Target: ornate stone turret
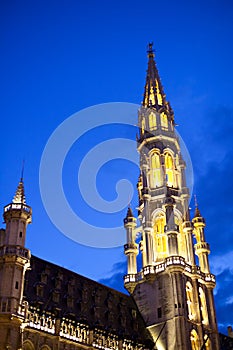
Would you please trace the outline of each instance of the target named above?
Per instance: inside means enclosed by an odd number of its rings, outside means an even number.
[[[199,261],[199,265],[202,272],[206,273],[210,273],[209,265],[208,256],[210,252],[209,244],[205,241],[205,236],[204,229],[206,225],[205,220],[202,216],[198,207],[197,201],[195,201],[196,203],[195,211],[195,215],[193,219],[192,220],[194,228],[193,232],[195,236],[197,242],[194,247],[195,248],[195,252],[198,257]]]
[[[136,274],[137,270],[136,257],[138,253],[138,246],[135,242],[135,232],[134,230],[136,226],[136,219],[133,215],[132,211],[130,207],[128,207],[128,209],[126,217],[124,220],[124,226],[126,230],[127,234],[127,244],[125,244],[124,249],[125,253],[128,258],[128,274]]]
[[[204,231],[205,223],[197,207],[194,219],[190,221],[189,203],[190,197],[186,182],[185,170],[186,166],[182,156],[179,139],[174,128],[174,114],[166,98],[155,62],[155,57],[152,44],[149,44],[148,55],[148,66],[143,101],[138,113],[139,134],[137,139],[141,173],[138,183],[139,205],[138,211],[140,224],[136,228],[136,219],[132,217],[131,210],[125,221],[125,226],[127,233],[127,244],[125,250],[128,260],[128,273],[125,277],[125,287],[132,295],[155,341],[157,350],[169,349],[180,350],[200,349],[204,342],[206,349],[219,350],[213,296],[213,289],[215,285],[215,277],[210,273],[208,261],[209,245],[205,242]],[[136,267],[136,255],[135,238],[141,236],[140,248],[142,261],[139,268]],[[199,266],[195,263],[194,254],[194,248],[199,260]],[[198,242],[193,244],[193,234]]]
[[[11,203],[4,207],[4,211],[3,215],[6,226],[6,229],[2,231],[0,239],[0,348],[19,349],[20,347],[20,339],[22,316],[22,303],[25,271],[30,267],[30,251],[25,248],[26,229],[28,224],[31,223],[32,213],[31,207],[26,204],[23,179],[21,178],[14,197]]]

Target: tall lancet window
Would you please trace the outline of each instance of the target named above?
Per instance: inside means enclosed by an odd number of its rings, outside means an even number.
[[[163,213],[157,215],[154,222],[154,232],[155,236],[156,252],[157,256],[155,257],[157,262],[163,259],[167,256],[167,237],[164,231],[165,225],[165,217]]]
[[[153,188],[160,187],[162,183],[161,178],[161,170],[160,159],[160,155],[157,153],[153,153],[151,156],[151,187]]]
[[[168,120],[167,116],[163,111],[160,116],[161,118],[161,127],[164,129],[168,129]]]
[[[209,323],[208,320],[208,314],[206,300],[205,294],[202,288],[203,287],[199,287],[200,306],[201,310],[202,319],[202,323],[206,325]]]
[[[168,153],[165,154],[165,159],[166,177],[166,181],[168,186],[171,187],[176,187],[175,183],[174,168],[174,164],[172,156]]]
[[[157,126],[156,119],[156,115],[154,113],[150,113],[149,118],[149,126],[150,130],[155,130]]]
[[[141,134],[143,135],[145,131],[145,118],[142,118],[141,123]]]
[[[211,348],[211,343],[208,335],[206,333],[204,336],[205,348],[205,350],[210,350]]]
[[[194,304],[193,289],[192,284],[189,282],[187,282],[186,285],[186,295],[187,299],[188,313],[188,317],[190,320],[194,320],[196,316]]]
[[[198,334],[197,334],[196,330],[193,329],[191,332],[190,338],[191,342],[191,349],[194,350],[200,350],[200,346]]]
[[[155,98],[154,89],[152,85],[150,88],[149,100],[149,104],[154,105],[155,105]]]
[[[185,236],[182,225],[182,220],[175,216],[175,224],[179,227],[178,240],[178,249],[179,255],[185,258],[186,258],[186,243]]]

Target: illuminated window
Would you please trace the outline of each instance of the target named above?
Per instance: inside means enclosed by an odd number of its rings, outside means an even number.
[[[164,231],[165,223],[165,216],[162,214],[161,214],[156,217],[154,224],[155,241],[156,247],[156,252],[157,254],[156,261],[163,259],[167,256],[167,239],[166,235]]]
[[[151,86],[150,91],[149,100],[149,104],[154,105],[155,105],[155,97],[154,90],[153,86]]]
[[[211,348],[211,343],[209,338],[207,334],[205,334],[204,337],[205,346],[205,350],[210,350]]]
[[[163,111],[160,116],[161,116],[161,127],[167,129],[168,127],[168,120],[167,116]]]
[[[165,159],[166,177],[167,185],[170,187],[175,187],[175,182],[174,169],[174,165],[172,156],[168,153],[166,153],[165,155]]]
[[[145,120],[146,119],[142,118],[141,123],[141,130],[142,136],[144,134],[145,130]]]
[[[201,310],[202,319],[202,323],[206,325],[208,324],[208,314],[206,301],[205,294],[202,288],[203,287],[199,287],[200,306]]]
[[[157,125],[156,124],[156,115],[153,113],[152,112],[149,116],[149,124],[150,130],[155,130]]]
[[[187,300],[188,312],[188,316],[190,320],[196,319],[195,318],[196,315],[195,310],[193,296],[193,288],[191,283],[189,282],[187,282],[186,285],[186,294]]]
[[[199,342],[199,338],[197,333],[196,330],[193,329],[191,332],[190,338],[191,342],[191,349],[194,350],[199,350],[200,348]]]
[[[181,218],[180,220],[176,215],[175,218],[175,224],[178,226],[179,230],[177,238],[178,238],[178,249],[179,255],[185,258],[186,258],[186,242],[185,235],[183,230]]]
[[[162,186],[161,185],[161,172],[160,161],[160,157],[158,153],[153,153],[151,157],[151,187],[153,188]]]

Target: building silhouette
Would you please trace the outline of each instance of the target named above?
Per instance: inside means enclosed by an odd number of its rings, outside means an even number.
[[[56,265],[32,255],[25,245],[27,225],[31,223],[32,209],[26,203],[23,178],[21,178],[12,202],[4,207],[3,215],[6,228],[0,230],[0,349],[49,350],[102,349],[133,350],[155,349],[164,350],[233,349],[231,338],[223,336],[219,339],[217,328],[213,292],[215,285],[215,277],[210,271],[208,259],[210,248],[205,236],[205,222],[196,203],[194,218],[190,218],[189,205],[190,194],[186,183],[185,170],[186,166],[181,153],[179,139],[175,131],[174,113],[165,96],[155,61],[153,46],[149,43],[148,54],[148,65],[143,102],[138,114],[139,133],[137,139],[141,173],[137,184],[139,201],[137,227],[137,220],[129,206],[124,223],[127,239],[124,249],[127,259],[127,274],[124,278],[124,284],[130,295],[124,294]],[[140,253],[141,263],[136,257]]]

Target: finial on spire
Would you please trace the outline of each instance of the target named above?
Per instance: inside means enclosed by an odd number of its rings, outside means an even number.
[[[19,181],[23,181],[24,173],[25,160],[23,159],[22,163],[21,176],[21,180]]]
[[[197,197],[195,193],[194,197],[195,207],[195,213],[194,217],[201,217],[201,215],[198,205]]]
[[[155,52],[153,48],[153,42],[149,42],[148,47],[147,54],[148,52],[148,57],[152,56],[153,58],[154,56],[154,52]]]
[[[196,193],[194,196],[195,208],[199,207],[198,206],[197,198]]]

